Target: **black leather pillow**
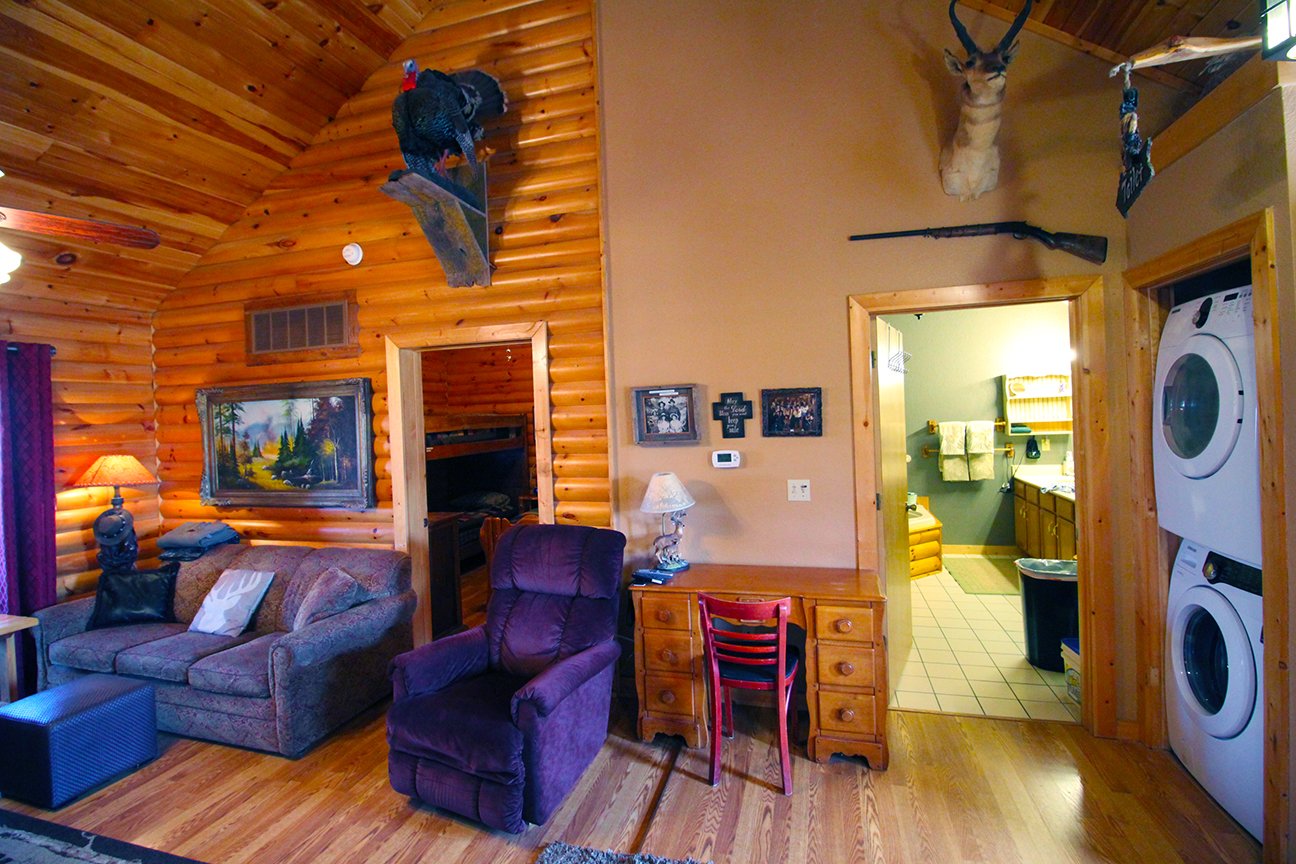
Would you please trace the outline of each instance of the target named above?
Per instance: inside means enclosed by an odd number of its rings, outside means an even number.
[[[154,570],[107,572],[101,574],[97,589],[94,612],[87,629],[95,629],[137,623],[157,623],[174,622],[174,596],[178,565],[173,564]]]

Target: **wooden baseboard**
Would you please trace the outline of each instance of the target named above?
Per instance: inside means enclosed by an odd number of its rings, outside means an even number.
[[[1003,556],[1019,557],[1023,554],[1019,548],[1015,546],[956,545],[952,544],[942,544],[942,551],[944,555],[966,555]]]
[[[1118,740],[1136,741],[1140,741],[1141,737],[1139,724],[1135,721],[1121,720],[1117,720],[1116,727],[1116,736]]]

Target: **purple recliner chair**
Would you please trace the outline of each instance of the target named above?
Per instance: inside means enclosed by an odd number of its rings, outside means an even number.
[[[491,593],[485,624],[400,655],[392,662],[393,702],[387,721],[390,782],[396,791],[506,831],[518,833],[549,818],[597,754],[607,736],[613,676],[620,651],[615,635],[625,536],[616,531],[569,525],[524,525],[509,530],[501,538],[491,566]]]

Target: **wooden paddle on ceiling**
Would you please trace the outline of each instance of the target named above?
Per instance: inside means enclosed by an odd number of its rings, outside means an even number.
[[[18,209],[0,207],[0,227],[40,234],[147,249],[156,248],[160,243],[160,236],[150,229],[95,220],[67,217]]]

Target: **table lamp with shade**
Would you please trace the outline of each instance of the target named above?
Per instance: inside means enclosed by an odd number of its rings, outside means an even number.
[[[99,515],[93,523],[93,534],[100,547],[97,557],[100,566],[105,572],[133,570],[138,556],[138,545],[131,515],[123,507],[124,500],[119,492],[122,486],[138,487],[158,484],[158,479],[133,456],[128,454],[112,454],[99,457],[73,486],[80,487],[113,487],[114,491],[110,508]]]
[[[640,508],[642,512],[662,514],[662,534],[654,541],[653,550],[658,562],[658,569],[670,571],[686,570],[690,565],[679,555],[678,547],[683,535],[683,518],[687,509],[697,503],[673,472],[657,472],[651,477]],[[666,523],[668,515],[672,524],[671,530],[667,532]]]

